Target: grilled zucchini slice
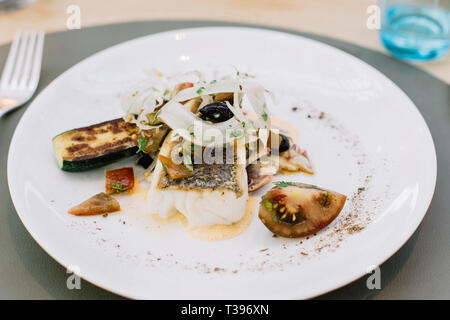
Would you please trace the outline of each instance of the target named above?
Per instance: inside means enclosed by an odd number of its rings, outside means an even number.
[[[133,134],[137,133],[138,129],[135,124],[131,124],[121,118],[104,122],[86,127],[70,130],[56,136],[53,140],[53,147],[57,162],[60,168],[65,171],[75,172],[88,170],[100,167],[109,164],[122,158],[136,154],[138,148],[136,139],[133,139]]]

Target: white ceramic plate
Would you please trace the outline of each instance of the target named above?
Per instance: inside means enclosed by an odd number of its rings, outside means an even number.
[[[8,179],[12,198],[18,214],[29,232],[48,254],[63,265],[79,267],[83,278],[107,290],[132,298],[281,298],[309,298],[340,287],[362,276],[371,268],[384,262],[406,242],[424,217],[432,197],[436,178],[436,155],[431,135],[421,115],[407,96],[387,78],[363,62],[336,49],[308,39],[283,33],[254,29],[221,27],[180,30],[153,35],[126,42],[91,56],[57,78],[31,104],[18,125],[11,144],[8,162]],[[119,102],[120,92],[145,76],[145,70],[156,68],[165,73],[169,73],[234,64],[239,70],[253,74],[276,93],[280,100],[274,114],[293,123],[299,131],[301,145],[308,150],[316,171],[315,176],[301,175],[278,178],[315,184],[346,194],[349,198],[341,215],[328,227],[309,239],[292,239],[274,238],[255,215],[248,229],[238,237],[218,242],[205,242],[191,236],[177,223],[157,223],[143,213],[138,202],[121,197],[124,212],[103,217],[75,217],[68,214],[67,209],[103,189],[104,168],[84,173],[67,173],[59,170],[53,157],[51,138],[62,131],[111,119],[122,115]]]

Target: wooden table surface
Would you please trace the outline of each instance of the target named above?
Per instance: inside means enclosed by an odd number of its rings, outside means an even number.
[[[67,20],[70,14],[66,12],[69,5],[78,5],[81,13],[81,28],[90,26],[131,21],[164,19],[205,20],[213,20],[260,24],[291,29],[318,34],[346,41],[380,51],[386,52],[379,40],[378,31],[367,29],[366,22],[369,15],[367,11],[368,6],[375,4],[377,0],[146,0],[34,0],[32,4],[19,10],[0,13],[0,45],[11,41],[16,29],[29,30],[43,30],[47,32],[62,31],[67,30]],[[450,83],[450,59],[448,55],[440,60],[418,64],[417,66],[429,72],[440,79]]]

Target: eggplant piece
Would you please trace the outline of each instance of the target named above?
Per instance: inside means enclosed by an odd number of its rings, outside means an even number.
[[[274,188],[273,188],[264,195],[261,202],[259,212],[259,217],[266,227],[275,234],[283,237],[292,238],[304,237],[316,233],[331,223],[340,213],[346,201],[346,196],[336,192],[324,189],[311,185],[301,183],[287,182],[278,182]]]
[[[136,163],[138,165],[146,169],[153,163],[154,159],[148,154],[144,153],[140,153],[140,156]]]

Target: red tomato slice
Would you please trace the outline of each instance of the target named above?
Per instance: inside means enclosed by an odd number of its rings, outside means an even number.
[[[123,168],[114,170],[106,171],[105,178],[106,176],[106,182],[105,189],[107,194],[116,193],[133,190],[134,185],[134,171],[132,167],[125,167]]]

